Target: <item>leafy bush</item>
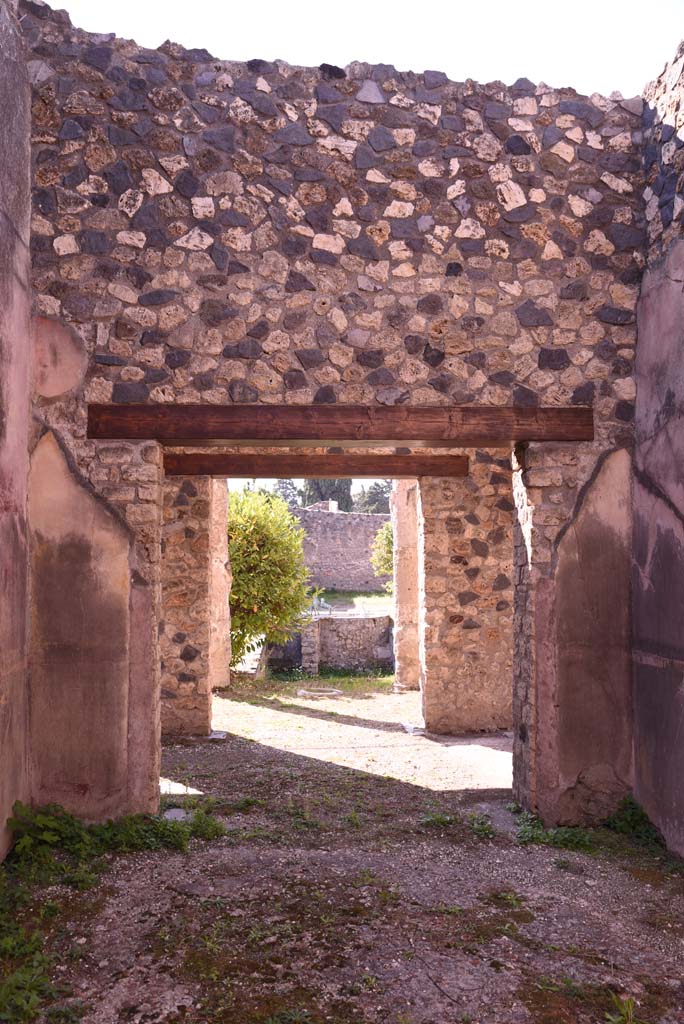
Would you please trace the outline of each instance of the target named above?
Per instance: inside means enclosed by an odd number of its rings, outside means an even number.
[[[312,599],[312,592],[308,585],[309,575],[304,561],[303,544],[304,531],[281,497],[262,492],[245,491],[230,494],[228,528],[229,550],[233,579],[230,601],[231,621],[232,665],[238,665],[247,652],[255,649],[260,637],[264,637],[267,644],[285,643],[306,620],[306,615]]]
[[[374,539],[371,551],[371,562],[375,576],[390,576],[390,580],[384,584],[386,591],[391,594],[393,590],[393,582],[392,578],[393,570],[393,532],[391,522],[386,522],[378,530]]]

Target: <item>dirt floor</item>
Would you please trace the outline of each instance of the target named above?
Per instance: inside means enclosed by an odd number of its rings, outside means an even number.
[[[510,810],[511,740],[505,735],[439,741],[416,731],[419,711],[416,694],[366,693],[361,685],[324,700],[298,697],[294,683],[276,695],[244,691],[216,696],[216,727],[229,733],[225,739],[165,744],[163,758],[167,808],[211,796],[227,835],[211,842],[194,841],[187,854],[166,851],[115,857],[98,886],[69,898],[59,934],[59,976],[85,1004],[85,1024],[210,1024],[356,1024],[487,1024],[684,1023],[684,870],[660,848],[642,847],[605,830],[574,835],[586,851],[519,844],[520,817]]]

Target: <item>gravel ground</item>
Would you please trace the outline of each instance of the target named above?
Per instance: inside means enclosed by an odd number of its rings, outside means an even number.
[[[262,700],[216,698],[216,727],[230,731],[225,740],[166,744],[163,773],[171,789],[208,794],[229,831],[221,840],[193,843],[189,853],[163,852],[113,858],[99,885],[70,898],[52,942],[61,959],[58,975],[86,1005],[85,1024],[211,1024],[354,1024],[501,1024],[582,1024],[588,1022],[684,1024],[684,870],[664,852],[597,837],[594,851],[580,852],[516,843],[516,817],[510,810],[510,740],[506,735],[440,741],[404,729],[419,718],[415,694],[372,694],[309,701],[292,695]]]

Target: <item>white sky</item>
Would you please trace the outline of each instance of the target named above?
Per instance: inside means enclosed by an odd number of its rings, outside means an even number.
[[[217,59],[236,60],[281,58],[293,64],[318,66],[322,61],[343,66],[354,60],[392,64],[399,70],[444,70],[455,82],[471,78],[483,82],[499,79],[510,85],[520,76],[557,87],[571,86],[584,93],[621,91],[626,97],[641,93],[644,84],[657,76],[684,36],[684,0],[544,0],[438,0],[404,3],[399,0],[344,0],[335,4],[319,0],[262,0],[258,3],[220,0],[121,0],[111,5],[100,0],[61,0],[76,26],[93,32],[112,32],[152,48],[169,39],[190,47],[206,47]]]

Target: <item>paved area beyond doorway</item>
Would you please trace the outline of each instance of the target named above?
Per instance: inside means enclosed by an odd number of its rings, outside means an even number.
[[[264,744],[272,748],[420,786],[435,791],[510,789],[512,782],[512,737],[504,733],[459,737],[426,736],[423,732],[419,692],[402,693],[341,693],[330,697],[274,696],[248,702],[215,695],[213,728]],[[334,680],[327,680],[325,686],[334,687]]]

